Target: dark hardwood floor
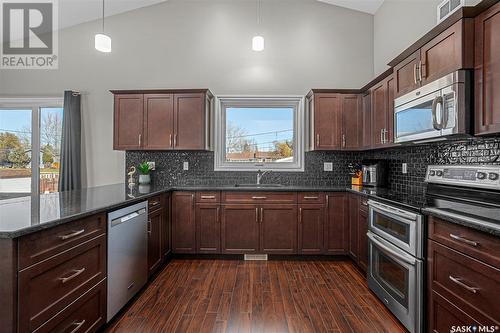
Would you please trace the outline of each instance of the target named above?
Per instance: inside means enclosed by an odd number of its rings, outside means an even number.
[[[273,261],[251,262],[228,260],[173,260],[168,265],[122,315],[107,328],[106,332],[392,332],[406,332],[403,328],[383,305],[369,290],[364,278],[350,261]]]

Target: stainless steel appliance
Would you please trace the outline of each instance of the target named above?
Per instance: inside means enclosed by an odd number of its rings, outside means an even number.
[[[426,196],[427,204],[423,211],[452,219],[474,226],[491,229],[500,232],[500,165],[489,165],[485,166],[477,165],[430,165],[427,170],[426,181],[429,182]],[[464,239],[459,235],[451,235],[449,236],[463,242],[469,241],[468,239]]]
[[[443,140],[451,136],[467,136],[471,133],[470,119],[472,111],[472,72],[465,70],[460,70],[449,74],[442,78],[427,84],[407,94],[395,99],[394,126],[394,141],[397,143],[421,141],[430,141]]]
[[[147,264],[147,243],[148,239],[147,228],[147,202],[143,202],[112,212],[108,214],[108,255],[107,268],[108,272],[107,291],[107,321],[109,322],[120,310],[145,284],[147,280],[148,269]]]
[[[423,246],[424,236],[422,231],[423,227],[423,216],[419,214],[369,199],[369,221],[368,242],[369,252],[368,285],[390,310],[410,332],[422,332],[423,304]]]
[[[386,180],[386,173],[387,167],[385,161],[364,161],[362,167],[362,186],[378,186],[380,187],[385,186]]]

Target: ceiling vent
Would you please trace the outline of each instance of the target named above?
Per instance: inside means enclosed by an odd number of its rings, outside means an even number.
[[[467,6],[473,6],[477,5],[480,1],[481,0],[446,0],[444,1],[438,5],[437,10],[437,24],[439,24],[453,13],[462,7]]]

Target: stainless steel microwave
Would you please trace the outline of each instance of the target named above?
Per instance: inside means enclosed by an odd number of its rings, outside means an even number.
[[[395,99],[394,126],[394,139],[396,143],[433,141],[443,140],[456,136],[467,136],[471,134],[472,92],[472,71],[464,70],[459,70],[427,84],[407,94]]]

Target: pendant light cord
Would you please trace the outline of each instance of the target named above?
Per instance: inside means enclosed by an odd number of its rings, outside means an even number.
[[[103,0],[102,3],[102,31],[104,34],[104,23],[105,7],[105,0]]]
[[[258,26],[260,26],[261,20],[261,0],[257,0],[257,20]]]

